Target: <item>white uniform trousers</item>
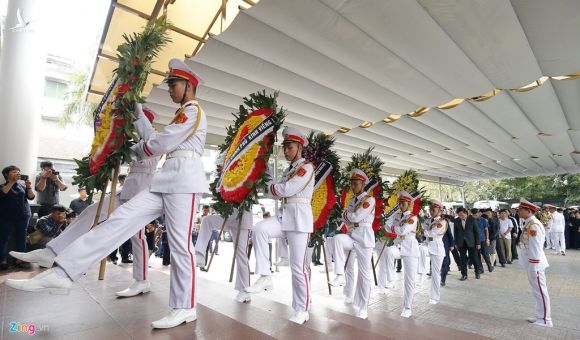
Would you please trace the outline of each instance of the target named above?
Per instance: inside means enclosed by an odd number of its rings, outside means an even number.
[[[440,301],[440,295],[441,273],[441,269],[443,261],[445,257],[444,255],[436,255],[430,254],[431,268],[431,278],[432,282],[431,283],[430,298],[436,301]]]
[[[378,284],[379,288],[386,288],[388,284],[395,280],[395,266],[394,262],[395,258],[394,250],[395,246],[384,247],[384,241],[379,241],[376,243],[375,250],[376,254],[381,256],[379,260],[378,267],[379,268],[377,276]]]
[[[236,253],[236,273],[235,290],[242,292],[248,287],[250,286],[250,271],[247,253],[249,241],[249,229],[240,229],[240,236]],[[219,215],[210,215],[210,216],[203,217],[195,247],[196,253],[205,256],[206,250],[213,230],[219,231],[225,220]],[[226,224],[223,231],[229,231],[232,235],[233,242],[235,242],[238,231],[237,225],[233,226]]]
[[[538,271],[528,268],[528,279],[532,289],[532,293],[535,301],[535,316],[537,321],[544,322],[551,321],[551,309],[550,298],[548,293],[545,274],[545,270]]]
[[[356,259],[356,251],[353,251],[354,245],[353,239],[348,234],[338,234],[333,237],[335,250],[334,257],[334,270],[336,275],[345,275],[345,285],[343,291],[343,293],[346,297],[353,298],[355,290],[354,281],[354,266]],[[347,268],[345,269],[345,264]]]
[[[288,251],[288,244],[286,239],[284,238],[278,238],[277,240],[276,238],[277,246],[277,254],[278,258],[283,259],[287,259],[289,258]]]
[[[419,246],[420,253],[418,261],[417,273],[422,275],[426,274],[426,270],[428,262],[427,256],[428,257],[429,256],[429,252],[426,244],[422,242]]]
[[[139,231],[143,226],[164,213],[167,227],[169,245],[171,249],[170,294],[169,304],[171,308],[194,308],[196,303],[195,294],[196,281],[195,268],[195,262],[191,237],[195,214],[196,198],[196,193],[182,194],[174,194],[152,193],[146,189],[115,210],[109,219],[79,238],[64,250],[56,257],[55,261],[67,274],[72,280],[78,280],[91,266],[107,256],[127,239]]]
[[[405,256],[401,256],[404,273],[404,295],[403,304],[404,308],[408,309],[412,309],[413,298],[415,291],[415,277],[417,273],[417,269],[419,258],[417,257]]]
[[[373,251],[373,247],[362,247],[358,242],[354,242],[353,248],[357,255],[358,273],[355,293],[354,295],[353,306],[360,309],[367,309],[370,298],[372,283],[372,262],[371,260]],[[352,271],[354,268],[348,265],[347,270]]]
[[[552,243],[555,247],[556,248],[556,252],[560,253],[566,251],[566,247],[565,236],[564,232],[553,232],[552,235],[553,236]]]
[[[310,259],[307,259],[307,247],[309,240],[309,233],[289,231],[282,231],[280,223],[276,217],[270,217],[256,224],[252,232],[252,240],[255,251],[256,263],[256,273],[265,276],[271,275],[269,260],[269,250],[268,243],[271,238],[287,238],[289,247],[289,257],[292,276],[293,299],[292,306],[295,311],[308,311],[310,308],[309,304],[310,300],[309,267]]]
[[[554,233],[550,231],[549,230],[546,236],[546,245],[548,249],[555,248],[554,235]]]
[[[98,207],[98,202],[86,208],[73,223],[66,228],[64,232],[52,240],[46,245],[55,255],[59,255],[62,251],[80,237],[89,232],[92,228]],[[139,281],[148,279],[148,270],[149,250],[147,246],[146,238],[144,232],[144,228],[131,237],[133,256],[133,278]],[[108,218],[108,208],[110,200],[110,196],[106,196],[103,201],[103,207],[99,219],[100,224]],[[114,204],[116,209],[123,203],[118,194]]]
[[[334,239],[333,235],[332,237],[327,236],[323,245],[323,246],[325,250],[326,259],[328,266],[332,265],[332,262],[334,254]]]

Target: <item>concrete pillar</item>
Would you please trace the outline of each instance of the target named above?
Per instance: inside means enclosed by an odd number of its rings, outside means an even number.
[[[461,196],[463,207],[466,207],[465,195],[464,188],[465,185],[461,186]]]
[[[35,176],[38,153],[39,129],[41,117],[41,105],[43,96],[45,77],[46,49],[42,26],[42,19],[45,12],[44,7],[47,2],[43,0],[9,0],[8,3],[4,34],[4,44],[0,56],[0,167],[15,165],[21,169],[21,173],[29,175],[33,180]]]

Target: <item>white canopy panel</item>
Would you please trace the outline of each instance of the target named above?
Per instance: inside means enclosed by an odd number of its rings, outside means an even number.
[[[196,93],[208,117],[209,130],[216,134],[223,135],[243,97],[258,90],[279,91],[279,103],[287,109],[286,124],[307,131],[313,130],[335,134],[338,154],[345,159],[372,146],[385,163],[384,173],[397,174],[409,168],[417,169],[424,178],[441,178],[449,182],[580,172],[580,84],[577,79],[580,69],[580,44],[575,43],[580,33],[580,0],[545,1],[541,0],[438,0],[263,0],[249,9],[242,10],[224,33],[210,36],[202,49],[186,62],[207,81]],[[176,108],[166,94],[165,84],[153,88],[147,100],[149,106],[163,116],[162,122],[168,122]]]

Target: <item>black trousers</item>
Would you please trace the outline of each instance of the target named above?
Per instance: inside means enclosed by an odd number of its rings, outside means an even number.
[[[460,267],[461,269],[461,264],[460,255],[457,247],[453,247],[455,248],[451,251],[451,253],[453,257],[454,261],[459,269]]]
[[[490,258],[489,249],[488,245],[487,247],[484,240],[481,244],[480,250],[478,252],[479,266],[478,266],[480,271],[483,271],[483,264],[481,261],[481,257],[483,256],[485,262],[488,268],[488,272],[492,270],[492,266]]]
[[[499,260],[500,264],[505,265],[506,263],[506,258],[503,249],[502,245],[502,241],[500,237],[498,235],[496,238],[496,251],[498,258],[498,262]]]
[[[468,247],[465,243],[463,246],[459,247],[460,259],[461,263],[460,267],[462,276],[467,276],[467,271],[468,255],[469,253],[469,259],[472,263],[476,264],[474,266],[474,273],[477,273],[479,262],[477,254],[478,254],[475,247]]]
[[[444,257],[441,269],[441,282],[446,282],[446,278],[450,269],[450,253],[449,248],[446,248],[446,256]]]
[[[517,246],[516,238],[512,235],[511,243],[511,247],[512,259],[514,260],[518,259]]]

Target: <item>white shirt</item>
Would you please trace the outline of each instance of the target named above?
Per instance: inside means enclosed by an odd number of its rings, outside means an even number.
[[[500,232],[501,234],[505,234],[511,226],[512,230],[514,227],[512,221],[508,218],[504,219],[506,220],[499,219],[500,228]],[[511,232],[504,235],[504,238],[509,239],[511,239]]]

